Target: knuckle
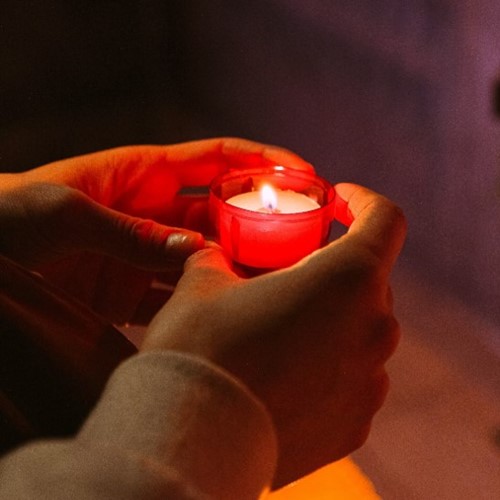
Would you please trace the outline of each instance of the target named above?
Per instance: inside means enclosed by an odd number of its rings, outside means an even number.
[[[384,213],[384,215],[389,222],[389,227],[391,227],[394,233],[398,233],[405,234],[407,229],[407,219],[402,208],[390,200],[386,198],[382,198],[379,202],[379,206],[377,208],[378,211]]]
[[[363,412],[359,414],[358,427],[359,434],[362,440],[364,435],[366,440],[367,433],[366,435],[363,430],[369,431],[373,419],[379,410],[383,407],[388,395],[390,383],[387,374],[384,369],[381,373],[379,372],[370,379],[365,389],[365,394],[363,398]]]
[[[78,190],[63,185],[49,184],[41,183],[43,184],[34,184],[28,187],[26,194],[23,198],[27,214],[32,216],[37,220],[45,221],[50,224],[52,220],[62,229],[80,217],[82,212],[86,207],[86,196]]]
[[[216,254],[218,252],[213,248],[208,248],[204,248],[196,252],[188,257],[185,263],[185,268],[196,266],[200,266],[202,262],[204,264],[203,268],[208,266],[207,262],[209,262],[211,256]]]
[[[380,285],[380,266],[377,257],[368,251],[362,252],[361,250],[356,253],[350,253],[343,262],[339,263],[336,272],[331,275],[337,285],[343,286],[346,291],[349,290],[353,291],[362,290],[372,292],[374,288]]]
[[[406,224],[406,218],[402,209],[399,205],[392,201],[387,198],[381,196],[373,203],[377,204],[376,208],[378,212],[379,211],[383,211],[386,215],[392,219],[395,224]]]
[[[367,423],[360,427],[360,428],[353,444],[353,451],[354,451],[362,447],[366,442],[369,436],[371,429],[371,420]]]
[[[41,246],[54,252],[62,253],[72,247],[75,236],[78,232],[75,228],[75,223],[80,224],[86,221],[83,212],[86,206],[86,196],[75,189],[63,185],[33,182],[23,186],[18,194],[19,202],[17,209],[23,223],[27,225],[27,230],[31,231]]]
[[[85,195],[76,189],[60,185],[44,185],[40,188],[41,192],[40,203],[43,203],[45,206],[50,208],[50,214],[57,217],[60,220],[66,220],[67,216],[78,217],[87,206],[87,199]]]
[[[121,226],[122,232],[127,241],[137,242],[138,243],[142,241],[157,241],[155,229],[155,224],[152,220],[133,217],[117,217],[117,223]]]
[[[113,219],[112,224],[116,225],[118,238],[122,247],[128,256],[133,256],[134,260],[144,261],[148,261],[154,256],[164,243],[165,237],[161,237],[155,229],[156,225],[152,220],[126,216],[117,215]],[[143,244],[147,241],[147,245]]]
[[[401,228],[406,229],[408,222],[405,214],[403,210],[400,206],[395,204],[391,202],[392,206],[392,215],[394,223],[394,225]]]
[[[383,364],[394,354],[400,339],[401,334],[399,324],[395,317],[391,314],[383,316],[374,322],[369,347],[372,351],[375,362],[376,365]]]
[[[366,389],[366,394],[364,402],[364,409],[365,411],[364,420],[369,423],[375,415],[381,408],[386,400],[390,386],[390,379],[385,369],[377,371],[369,378]]]
[[[231,273],[227,273],[227,257],[220,254],[220,252],[213,248],[204,248],[189,256],[184,265],[185,274],[187,274],[206,284],[207,293],[213,292],[215,298],[216,296],[216,290],[220,289],[225,284],[234,283],[236,277]]]
[[[390,380],[387,373],[384,369],[381,374],[377,377],[374,383],[374,394],[372,410],[373,408],[373,415],[382,407],[387,397],[390,387]]]

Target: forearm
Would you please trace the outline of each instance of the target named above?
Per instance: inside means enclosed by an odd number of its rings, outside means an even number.
[[[66,495],[73,489],[73,497],[101,498],[104,486],[109,498],[131,498],[140,491],[143,499],[177,492],[179,498],[197,498],[207,495],[220,499],[255,499],[271,481],[276,461],[276,443],[271,423],[265,409],[239,383],[214,367],[194,358],[176,354],[152,353],[134,357],[122,365],[112,377],[102,398],[77,437],[69,441],[28,447],[4,459],[0,472],[0,496],[18,493],[18,487],[27,488],[34,484],[33,491],[26,491],[26,498],[37,498],[40,485],[50,488],[51,499]]]

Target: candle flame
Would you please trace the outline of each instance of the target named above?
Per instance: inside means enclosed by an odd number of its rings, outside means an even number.
[[[261,199],[263,206],[266,210],[272,211],[276,211],[278,205],[277,194],[275,190],[268,184],[264,184],[260,191]]]

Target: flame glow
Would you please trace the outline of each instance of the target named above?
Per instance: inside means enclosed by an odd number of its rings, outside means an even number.
[[[268,184],[264,184],[261,189],[260,192],[261,199],[263,206],[266,210],[272,211],[276,210],[278,205],[277,194],[275,190]]]

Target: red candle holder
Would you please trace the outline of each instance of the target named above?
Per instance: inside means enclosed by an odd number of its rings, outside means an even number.
[[[209,199],[210,215],[215,226],[216,234],[219,243],[233,261],[253,268],[266,269],[276,269],[286,267],[293,264],[325,244],[328,238],[333,215],[334,188],[328,181],[311,173],[280,166],[240,170],[235,169],[216,177],[211,184]],[[245,193],[258,192],[266,183],[279,192],[277,207],[269,207],[264,203],[262,208],[254,209],[243,208],[230,204],[234,198]],[[284,213],[280,211],[280,198],[286,206],[287,198],[292,198],[292,212],[296,197],[305,196],[304,202],[312,204],[312,208],[296,213]]]

